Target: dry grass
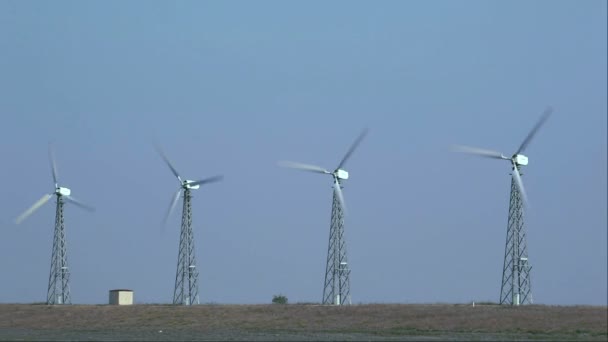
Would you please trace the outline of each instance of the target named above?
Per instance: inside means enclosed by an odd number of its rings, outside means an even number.
[[[111,332],[109,339],[130,339],[129,331],[145,332],[171,331],[184,333],[173,337],[180,339],[225,339],[249,339],[253,336],[261,336],[265,339],[281,339],[286,336],[292,336],[296,339],[370,339],[375,336],[381,339],[405,339],[424,336],[441,338],[452,337],[460,339],[512,338],[523,339],[608,340],[608,311],[606,307],[577,306],[533,306],[509,307],[492,305],[476,306],[464,305],[372,304],[341,307],[313,305],[203,305],[188,307],[165,305],[144,305],[124,306],[90,305],[53,306],[18,304],[1,304],[0,309],[0,339],[13,339],[25,333],[29,339],[37,339],[29,333],[44,332],[48,338],[52,332],[70,332],[74,334],[86,332]],[[107,339],[96,335],[68,335],[80,339]]]

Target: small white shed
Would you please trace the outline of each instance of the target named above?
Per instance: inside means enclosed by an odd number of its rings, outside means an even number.
[[[112,305],[133,305],[133,297],[134,299],[133,291],[128,289],[117,289],[113,290],[110,290],[109,295],[109,304]]]

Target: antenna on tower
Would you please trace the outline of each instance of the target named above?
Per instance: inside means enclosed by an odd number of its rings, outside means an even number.
[[[531,266],[528,261],[526,232],[524,228],[524,209],[528,204],[528,200],[521,177],[521,167],[528,165],[528,157],[522,154],[533,138],[552,113],[552,108],[548,107],[513,155],[508,157],[501,153],[496,151],[460,145],[453,145],[453,151],[473,154],[488,158],[499,159],[510,161],[512,178],[507,232],[500,299],[499,303],[513,305],[532,304],[531,281],[530,276]]]
[[[182,178],[158,144],[154,144],[156,149],[179,182],[179,187],[173,196],[167,212],[164,216],[163,223],[164,228],[169,217],[173,211],[180,197],[183,192],[183,202],[182,217],[177,267],[173,300],[173,304],[188,305],[199,304],[198,285],[198,270],[196,267],[196,263],[192,222],[191,190],[199,189],[201,185],[221,181],[224,177],[220,175],[199,180],[187,180]]]
[[[89,211],[94,211],[94,208],[83,203],[72,196],[69,188],[60,186],[58,181],[57,168],[54,155],[53,147],[49,143],[49,157],[54,185],[55,189],[54,193],[44,195],[29,208],[15,219],[15,223],[19,224],[41,207],[54,195],[57,197],[55,223],[50,272],[47,293],[47,305],[71,304],[71,298],[69,282],[70,275],[67,260],[67,251],[65,235],[64,214],[64,206],[65,202],[69,202]]]
[[[342,190],[342,182],[349,178],[349,174],[346,170],[342,169],[346,162],[368,133],[367,127],[360,134],[350,147],[336,168],[331,172],[322,167],[298,162],[284,161],[278,162],[279,166],[297,169],[305,171],[324,174],[331,175],[333,179],[333,197],[330,230],[324,286],[322,304],[331,304],[338,305],[351,304],[350,287],[350,270],[347,259],[346,242],[344,235],[344,219],[346,211],[346,207]]]

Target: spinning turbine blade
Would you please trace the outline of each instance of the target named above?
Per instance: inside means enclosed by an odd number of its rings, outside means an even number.
[[[343,195],[342,190],[338,181],[336,180],[334,183],[334,190],[337,196],[339,202],[343,211],[346,212],[346,208]]]
[[[524,140],[519,148],[515,154],[519,154],[523,152],[532,139],[540,128],[550,116],[553,110],[552,107],[548,107],[543,113],[541,117],[525,139]]]
[[[163,220],[163,227],[164,227],[169,217],[173,211],[179,199],[181,193],[182,187],[178,188],[178,189],[173,197],[173,198],[166,214]]]
[[[95,208],[91,206],[87,205],[71,196],[64,196],[68,201],[84,209],[93,212],[91,211],[95,211]]]
[[[336,169],[340,169],[350,157],[354,151],[365,137],[368,133],[368,129],[366,127],[360,134],[351,146],[347,153],[345,155],[342,160],[339,164]]]
[[[222,175],[218,175],[218,176],[211,177],[204,179],[192,182],[189,183],[189,185],[193,186],[206,184],[209,183],[220,181],[224,178],[223,177]]]
[[[52,196],[51,194],[45,194],[36,202],[29,208],[18,217],[15,219],[15,223],[18,224],[28,217],[34,212],[48,201]]]
[[[461,145],[453,145],[452,148],[453,151],[457,152],[473,154],[485,157],[500,159],[510,159],[506,157],[501,153],[496,151],[479,148]]]
[[[57,169],[55,160],[54,155],[53,148],[51,144],[49,144],[49,158],[51,166],[53,179],[56,189],[58,186],[57,173]]]
[[[329,174],[330,172],[323,168],[318,166],[288,161],[282,161],[278,162],[279,166],[297,169],[307,171],[320,173]]]
[[[525,206],[527,206],[528,202],[527,195],[524,188],[520,173],[515,164],[516,163],[513,163],[513,167],[512,176],[516,183],[520,194],[523,200]]]
[[[171,170],[172,172],[177,178],[180,182],[181,184],[182,180],[176,169],[173,166],[162,150],[159,145],[155,144],[155,147],[157,151],[160,155]]]

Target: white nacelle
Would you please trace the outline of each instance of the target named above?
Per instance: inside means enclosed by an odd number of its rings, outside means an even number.
[[[185,183],[186,188],[191,189],[199,189],[200,187],[200,185],[191,185],[189,184],[195,181],[192,180],[187,180],[185,181],[186,185]]]
[[[72,191],[68,188],[63,187],[59,187],[56,189],[56,193],[61,195],[64,196],[70,196],[71,192]]]
[[[515,156],[515,162],[519,165],[528,165],[528,157],[524,156],[526,155],[519,154]]]
[[[340,169],[339,168],[336,172],[336,176],[340,179],[348,179],[349,175],[347,171]]]

